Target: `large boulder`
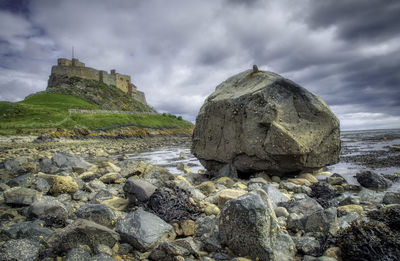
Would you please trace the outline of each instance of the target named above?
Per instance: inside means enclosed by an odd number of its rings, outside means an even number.
[[[259,71],[255,72],[248,70],[231,77],[216,87],[215,91],[206,100],[197,117],[193,137],[192,152],[200,161],[206,169],[218,175],[219,170],[228,164],[232,165],[240,172],[267,171],[278,174],[298,172],[304,170],[314,170],[338,162],[341,145],[340,138],[339,121],[321,98],[303,88],[291,81],[271,72]]]

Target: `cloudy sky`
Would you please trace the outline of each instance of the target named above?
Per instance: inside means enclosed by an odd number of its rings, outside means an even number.
[[[194,120],[204,100],[220,82],[237,73],[250,68],[256,63],[261,70],[270,70],[294,81],[323,98],[340,119],[342,130],[385,128],[400,128],[400,1],[396,0],[246,0],[84,0],[0,0],[0,100],[19,101],[30,93],[45,90],[51,67],[59,57],[71,58],[71,46],[75,47],[75,56],[91,67],[107,70],[115,68],[118,72],[131,75],[133,81],[146,95],[148,103],[160,112],[167,112],[182,116],[189,121]]]

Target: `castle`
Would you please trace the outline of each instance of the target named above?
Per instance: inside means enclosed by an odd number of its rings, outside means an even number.
[[[101,82],[108,85],[113,85],[129,95],[147,105],[144,93],[140,91],[138,91],[136,86],[131,83],[131,78],[129,75],[125,75],[117,73],[116,70],[111,70],[110,73],[102,70],[98,70],[89,67],[85,67],[85,64],[74,58],[71,60],[64,58],[59,58],[57,65],[53,66],[51,72],[52,75],[58,75],[70,77],[78,77],[84,79],[93,80]]]

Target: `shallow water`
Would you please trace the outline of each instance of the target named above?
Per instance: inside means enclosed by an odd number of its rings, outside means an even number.
[[[342,144],[342,152],[341,157],[349,157],[359,155],[365,155],[369,153],[379,152],[383,159],[389,155],[400,155],[400,152],[391,152],[387,146],[400,145],[400,129],[395,130],[382,130],[360,131],[354,131],[342,132],[341,136]],[[177,169],[177,163],[186,163],[192,172],[196,173],[203,168],[199,161],[191,154],[189,148],[169,148],[167,149],[156,150],[140,153],[132,154],[128,154],[129,159],[140,160],[156,165],[162,166],[174,174],[183,174],[183,171]],[[369,168],[355,162],[346,162],[342,159],[339,163],[324,168],[331,173],[339,173],[351,184],[359,184],[355,178],[355,174],[361,170],[373,170],[376,172],[384,174],[393,174],[400,171],[399,163],[395,166],[384,168]],[[391,191],[400,191],[400,182],[396,182],[392,187],[387,190]],[[185,155],[186,159],[179,158],[182,151]],[[320,175],[318,179],[325,179],[328,175]]]

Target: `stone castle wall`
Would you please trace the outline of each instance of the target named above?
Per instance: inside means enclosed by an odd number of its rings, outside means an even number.
[[[84,79],[99,81],[108,85],[113,85],[134,98],[146,104],[146,101],[144,93],[137,90],[136,86],[131,83],[131,78],[129,75],[125,75],[117,73],[113,70],[109,73],[105,71],[101,70],[97,70],[89,67],[85,67],[85,64],[81,62],[77,59],[70,60],[65,58],[60,58],[57,65],[53,66],[51,72],[52,74],[68,76],[69,77],[78,77]]]

